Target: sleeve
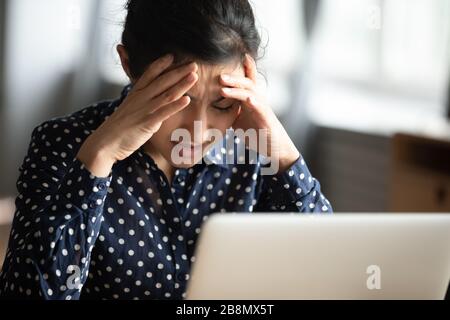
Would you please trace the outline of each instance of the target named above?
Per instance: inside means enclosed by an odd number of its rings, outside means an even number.
[[[302,156],[286,171],[270,176],[263,176],[260,183],[259,194],[255,207],[255,212],[280,212],[323,213],[332,213],[333,211],[331,204],[322,193],[319,181],[312,176]]]
[[[16,200],[16,209],[6,257],[0,279],[0,295],[4,297],[17,297],[35,299],[78,299],[83,285],[87,279],[92,251],[100,230],[104,203],[111,180],[111,175],[106,178],[94,177],[75,156],[83,137],[91,133],[76,125],[52,120],[34,130],[27,155],[21,167],[17,187],[19,194]]]

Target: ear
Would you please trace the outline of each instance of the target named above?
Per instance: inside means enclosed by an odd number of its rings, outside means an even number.
[[[127,52],[125,47],[121,44],[120,44],[118,45],[117,45],[116,49],[119,55],[121,62],[122,67],[124,71],[132,83],[136,82],[134,81],[136,80],[132,78],[130,70],[128,53]]]
[[[255,60],[252,58],[250,54],[246,54],[245,57],[244,62],[244,66],[246,77],[250,79],[254,82],[256,83],[257,79],[257,68]]]

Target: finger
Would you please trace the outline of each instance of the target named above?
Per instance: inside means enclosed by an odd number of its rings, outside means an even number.
[[[190,63],[172,70],[162,75],[158,78],[154,80],[146,93],[147,98],[151,99],[162,94],[168,90],[179,82],[191,73],[196,73],[198,70],[198,65],[195,63]]]
[[[249,97],[253,96],[253,92],[247,89],[237,88],[222,88],[220,93],[223,97],[227,98],[234,99],[245,102]]]
[[[253,81],[255,84],[257,80],[257,68],[255,60],[248,54],[246,54],[245,57],[244,61],[244,65],[246,72],[246,77],[247,77]]]
[[[198,75],[192,72],[165,92],[164,92],[153,100],[155,103],[155,108],[152,110],[153,112],[167,105],[176,101],[182,97],[188,91],[193,87],[198,80]]]
[[[150,123],[157,123],[166,121],[168,119],[185,108],[189,105],[191,101],[190,97],[186,96],[184,96],[179,99],[175,101],[170,104],[163,107],[151,114],[149,116],[147,120]]]
[[[256,100],[252,91],[246,89],[234,88],[222,88],[221,90],[221,94],[223,97],[238,100],[243,102],[243,106],[248,110],[253,110],[257,108],[258,104]]]
[[[254,83],[251,79],[244,77],[238,77],[231,75],[221,75],[220,79],[220,83],[225,86],[233,87],[237,88],[253,90],[254,88]]]
[[[258,100],[254,97],[248,97],[246,101],[247,106],[248,106],[252,109],[262,109],[262,106]]]
[[[146,87],[172,65],[174,59],[173,55],[169,54],[158,59],[148,66],[148,67],[142,76],[138,80],[134,86],[134,90],[141,90]]]

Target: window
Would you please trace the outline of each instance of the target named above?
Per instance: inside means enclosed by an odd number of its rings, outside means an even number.
[[[446,0],[348,0],[344,1],[324,0],[313,42],[312,61],[313,76],[308,107],[310,117],[319,124],[387,134],[399,131],[416,132],[445,126],[443,118],[450,66],[450,2]]]
[[[446,87],[450,60],[450,2],[446,0],[351,0],[342,1],[324,0],[315,41],[315,66],[318,73],[323,77],[347,81],[356,81],[411,95],[435,99],[441,96]]]

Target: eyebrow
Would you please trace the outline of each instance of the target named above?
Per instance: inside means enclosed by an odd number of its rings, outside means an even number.
[[[199,100],[198,97],[195,97],[187,93],[184,95],[187,96],[192,100],[194,101]],[[218,103],[226,99],[225,97],[221,97],[215,101],[211,102],[214,104]]]

